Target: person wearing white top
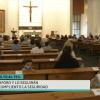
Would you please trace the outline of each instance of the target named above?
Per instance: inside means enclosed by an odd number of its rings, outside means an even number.
[[[49,45],[49,42],[45,42],[45,46],[43,47],[44,51],[49,51],[53,48]]]
[[[44,49],[42,48],[40,43],[38,42],[36,42],[36,47],[32,48],[31,52],[32,54],[37,53],[44,53]]]

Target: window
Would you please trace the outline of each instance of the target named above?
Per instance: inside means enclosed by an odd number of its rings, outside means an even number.
[[[78,38],[80,36],[81,32],[81,14],[74,14],[73,17],[72,30],[72,34],[75,34]]]

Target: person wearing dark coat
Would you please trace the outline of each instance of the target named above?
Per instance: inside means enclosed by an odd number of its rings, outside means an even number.
[[[75,68],[80,67],[79,62],[74,58],[73,58],[71,54],[72,50],[70,46],[65,46],[60,57],[55,64],[55,66],[53,67],[58,68]]]

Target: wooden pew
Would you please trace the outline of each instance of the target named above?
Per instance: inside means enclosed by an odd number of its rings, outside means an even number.
[[[25,94],[27,93],[23,94],[19,94],[7,95],[0,95],[0,100],[78,100],[76,99],[81,100],[82,98],[90,98],[94,97],[92,98],[96,97],[93,92],[89,91],[91,92],[50,92],[36,93],[31,93]],[[100,100],[98,99],[90,99],[93,100]],[[100,98],[100,96],[97,97]],[[84,100],[86,100],[84,99],[82,99]],[[89,99],[86,99],[87,100]]]
[[[100,71],[98,70],[93,70],[93,68],[87,67],[83,68],[74,68],[60,69],[44,69],[40,70],[26,71],[22,71],[23,75],[24,75],[24,79],[30,80],[34,79],[32,80],[91,80],[97,73],[98,72]],[[0,71],[0,74],[4,74],[4,73],[9,74],[13,73],[11,74],[15,74],[19,71],[15,72],[17,71]]]
[[[3,44],[4,47],[11,47],[13,45],[11,44]],[[25,46],[25,44],[21,44],[21,47],[30,47],[26,44]]]
[[[2,50],[2,53],[5,54],[23,54],[30,53],[30,50],[21,50],[17,52],[16,52],[12,50]],[[58,49],[52,49],[48,51],[45,51],[45,53],[54,53],[58,52]]]
[[[20,60],[16,59],[18,60],[0,60],[0,71],[5,71],[10,70],[8,71],[13,70],[21,70],[23,67],[23,63],[22,65],[23,59],[18,59]],[[33,59],[33,66],[37,69],[50,69],[54,68],[54,65],[56,61],[55,59]]]
[[[22,50],[31,50],[31,48],[29,47],[21,47]],[[11,50],[11,47],[5,47],[0,50]]]
[[[80,98],[70,99],[73,100],[100,100],[100,95],[96,96],[93,96]]]
[[[0,56],[1,59],[3,60],[7,59],[5,60],[14,59],[22,59],[26,58],[31,59],[36,59],[49,58],[56,58],[58,55],[58,53],[41,53],[43,54],[37,53],[39,54],[4,54]]]
[[[34,76],[38,74],[38,76],[41,75],[39,76],[44,75],[45,75],[45,79],[48,80],[91,80],[97,73],[98,72],[100,71],[98,70],[93,70],[93,68],[89,68],[88,67],[84,68],[76,68],[62,69],[51,69],[37,70],[33,72],[32,71],[28,72],[30,71],[23,71],[24,75],[25,75],[25,79],[31,79],[31,77],[34,79],[33,77],[36,77]]]
[[[0,70],[3,71],[10,70],[8,71],[13,70],[21,70],[23,66],[22,61],[23,63],[23,59],[17,59],[13,60],[0,60]],[[52,58],[49,58],[45,59],[33,59],[33,66],[37,69],[50,69],[54,68],[54,67],[56,60],[57,59]],[[78,59],[79,62],[82,63],[83,63],[83,60],[82,59]]]
[[[90,55],[98,55],[99,54],[100,56],[100,42],[99,44],[95,43],[90,45],[89,45],[87,50]]]
[[[99,54],[100,56],[100,43],[88,42],[80,42],[82,43],[78,43],[78,46],[80,50],[85,50],[88,54],[93,55],[98,55]]]
[[[23,54],[30,53],[30,50],[22,50],[15,52],[17,51],[9,50],[2,50],[2,53],[5,54]]]

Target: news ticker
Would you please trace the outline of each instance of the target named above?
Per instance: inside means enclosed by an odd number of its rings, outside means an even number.
[[[0,74],[0,81],[2,78],[2,80],[4,79],[8,80],[6,79],[13,80],[15,79],[16,81],[17,79],[22,80],[24,79],[24,75],[22,74]]]
[[[19,92],[23,91],[24,92],[31,92],[34,91],[32,92],[51,91],[74,91],[72,92],[77,91],[90,91],[90,80],[23,80],[24,78],[24,76],[21,71],[20,72],[16,72],[16,74],[0,74],[0,92],[6,91],[13,92],[11,91]]]
[[[0,92],[8,91],[11,92],[19,92],[17,91],[22,92],[23,90],[23,92],[27,91],[25,92],[33,92],[31,91],[36,92],[37,92],[41,91],[39,92],[43,91],[41,92],[46,91],[60,91],[58,92],[63,91],[63,92],[67,91],[70,92],[68,91],[72,92],[70,91],[74,92],[77,91],[75,92],[80,91],[80,92],[82,91],[87,92],[85,91],[90,91],[90,80],[0,80]]]

